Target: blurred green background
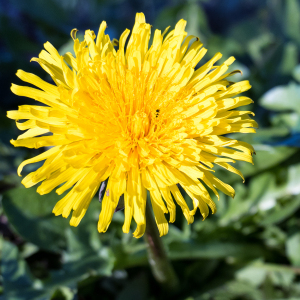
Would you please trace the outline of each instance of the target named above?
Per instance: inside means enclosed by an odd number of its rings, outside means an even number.
[[[0,74],[1,96],[0,121],[0,239],[1,259],[0,300],[91,299],[143,300],[150,299],[224,300],[300,299],[300,87],[300,0],[193,0],[187,1],[165,0],[0,0]],[[92,202],[87,214],[78,228],[70,228],[66,219],[52,215],[51,211],[59,196],[53,193],[39,197],[34,188],[26,189],[21,185],[15,170],[21,161],[40,153],[44,149],[32,150],[11,147],[9,140],[19,134],[13,121],[6,118],[6,110],[16,109],[18,105],[34,103],[27,99],[13,95],[9,89],[11,83],[22,84],[15,74],[19,68],[50,80],[36,63],[29,63],[30,58],[38,55],[45,42],[49,41],[63,53],[70,47],[70,30],[77,27],[82,34],[86,28],[97,32],[101,20],[107,20],[110,37],[116,39],[125,28],[131,29],[134,22],[135,12],[145,12],[147,21],[153,25],[153,29],[174,26],[181,17],[188,21],[187,33],[199,36],[208,50],[204,60],[208,60],[216,52],[222,52],[224,59],[232,55],[238,59],[231,69],[242,69],[243,75],[236,75],[235,80],[249,79],[253,87],[247,94],[256,102],[245,109],[254,111],[260,127],[256,134],[234,134],[235,138],[252,143],[256,151],[255,164],[237,163],[247,180],[244,185],[238,176],[221,170],[216,170],[218,176],[237,190],[235,200],[223,195],[217,205],[219,211],[202,222],[198,211],[194,224],[188,226],[178,210],[176,223],[171,225],[169,234],[163,240],[181,283],[178,292],[165,291],[155,282],[148,265],[144,239],[135,240],[130,234],[122,234],[123,211],[116,213],[107,234],[98,234],[96,225],[101,205],[96,197]],[[25,173],[35,169],[35,165],[26,168]]]

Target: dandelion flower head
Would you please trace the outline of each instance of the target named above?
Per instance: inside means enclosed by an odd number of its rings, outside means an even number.
[[[33,74],[19,70],[16,76],[38,88],[14,85],[10,89],[17,95],[35,99],[43,105],[21,105],[17,111],[8,111],[8,117],[16,120],[17,127],[26,132],[10,142],[15,146],[32,148],[49,147],[46,151],[21,163],[18,169],[19,176],[24,165],[44,161],[42,166],[25,177],[21,182],[28,188],[40,183],[37,192],[42,195],[54,190],[60,195],[66,193],[53,209],[54,214],[67,218],[72,211],[70,225],[77,226],[85,214],[91,201],[103,181],[107,182],[98,223],[98,232],[105,232],[108,228],[120,198],[124,196],[124,232],[129,233],[132,217],[137,224],[133,235],[138,238],[144,234],[146,225],[145,210],[148,192],[158,228],[161,236],[168,232],[168,223],[165,214],[169,214],[169,222],[175,222],[176,203],[180,206],[188,223],[192,223],[198,207],[204,219],[209,215],[209,207],[214,214],[216,206],[209,194],[208,188],[218,197],[218,190],[233,197],[235,189],[217,178],[212,169],[215,164],[241,176],[241,172],[229,164],[239,160],[252,163],[253,149],[251,145],[223,136],[233,132],[252,133],[257,123],[249,117],[250,111],[240,111],[235,108],[252,103],[250,98],[238,95],[251,87],[248,81],[232,82],[227,79],[236,72],[226,72],[235,59],[231,57],[219,65],[214,65],[222,56],[219,52],[206,63],[196,67],[207,51],[199,39],[185,32],[186,21],[180,20],[173,30],[155,30],[152,45],[149,45],[151,25],[146,23],[144,14],[138,12],[131,35],[127,28],[117,40],[112,40],[105,34],[106,22],[101,23],[97,37],[92,30],[86,30],[83,43],[76,38],[76,30],[72,30],[75,56],[69,52],[62,56],[48,41],[37,58],[33,58],[52,78],[55,84],[50,84]],[[180,188],[192,199],[193,207],[189,207],[181,193]]]

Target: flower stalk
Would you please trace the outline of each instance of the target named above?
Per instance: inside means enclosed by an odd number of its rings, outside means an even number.
[[[146,229],[144,237],[147,245],[148,255],[148,259],[153,275],[158,282],[164,287],[168,289],[174,289],[178,286],[179,282],[177,277],[168,257],[157,227],[149,201],[147,201],[146,208]]]

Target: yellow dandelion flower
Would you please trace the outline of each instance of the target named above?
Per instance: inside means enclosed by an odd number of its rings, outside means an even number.
[[[28,188],[42,182],[36,191],[42,195],[48,193],[55,188],[59,195],[70,190],[53,208],[54,214],[67,218],[73,210],[70,225],[75,226],[79,224],[101,183],[108,179],[107,188],[103,198],[98,227],[98,232],[105,232],[110,224],[120,196],[124,195],[125,217],[123,231],[128,234],[133,217],[137,225],[134,236],[138,238],[143,235],[146,227],[145,212],[148,190],[158,228],[161,236],[168,232],[168,223],[164,215],[169,213],[169,222],[175,222],[175,202],[180,206],[188,223],[192,223],[198,207],[204,219],[209,213],[209,207],[214,214],[216,207],[208,192],[207,187],[218,196],[217,189],[233,197],[234,189],[217,178],[212,171],[214,163],[243,177],[241,173],[230,164],[238,160],[252,163],[253,148],[249,144],[225,137],[225,134],[236,132],[255,132],[256,122],[248,117],[253,112],[233,110],[238,107],[252,103],[251,99],[238,95],[251,87],[248,81],[233,83],[227,79],[236,72],[224,74],[235,59],[231,57],[219,66],[214,65],[223,56],[219,53],[199,68],[195,69],[207,51],[199,39],[185,32],[186,21],[180,20],[172,31],[155,30],[152,44],[149,48],[151,25],[146,23],[144,14],[138,12],[131,36],[125,45],[130,32],[127,28],[117,42],[105,34],[106,22],[102,21],[97,37],[92,30],[86,30],[83,43],[76,39],[76,29],[71,32],[74,43],[75,58],[70,52],[62,56],[49,42],[44,44],[46,51],[42,50],[38,58],[33,58],[52,78],[55,84],[47,83],[35,75],[19,70],[16,75],[25,82],[35,85],[39,89],[12,84],[11,91],[17,95],[35,99],[45,105],[21,105],[17,111],[8,111],[8,118],[15,119],[18,129],[27,131],[11,142],[14,146],[31,148],[50,147],[46,152],[22,162],[18,169],[19,176],[25,165],[45,160],[43,166],[26,176],[21,182]],[[194,209],[190,210],[179,189],[179,184],[192,199]]]

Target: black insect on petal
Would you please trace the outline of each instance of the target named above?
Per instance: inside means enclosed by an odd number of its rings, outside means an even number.
[[[101,203],[102,200],[104,196],[105,191],[107,187],[108,179],[104,181],[103,181],[100,186],[99,193],[99,202]]]
[[[115,212],[120,211],[118,210],[123,210],[124,208],[124,195],[121,195],[117,206],[115,210]]]

